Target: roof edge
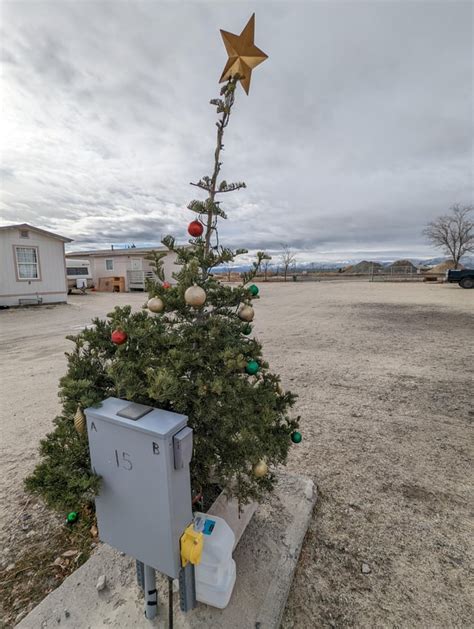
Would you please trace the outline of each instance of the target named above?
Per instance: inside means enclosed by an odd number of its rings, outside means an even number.
[[[66,257],[78,257],[82,256],[97,257],[111,257],[119,255],[122,256],[129,255],[145,255],[154,251],[168,251],[167,247],[150,247],[152,248],[140,249],[142,248],[119,249],[90,250],[76,251],[72,251],[66,252]]]
[[[27,223],[20,224],[15,224],[0,226],[0,231],[5,231],[9,229],[27,229],[55,238],[64,242],[73,242],[73,239],[66,237],[60,235],[50,231],[39,228]]]

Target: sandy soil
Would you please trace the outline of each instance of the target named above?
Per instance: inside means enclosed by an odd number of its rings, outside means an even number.
[[[257,306],[256,329],[273,369],[281,373],[284,385],[298,393],[304,441],[293,447],[288,468],[314,478],[321,494],[303,550],[283,621],[283,628],[330,627],[472,627],[472,593],[469,589],[470,542],[469,501],[472,497],[469,436],[474,416],[472,392],[474,293],[451,285],[399,284],[336,281],[332,282],[260,286],[262,298]],[[22,480],[36,464],[38,440],[51,429],[51,420],[58,411],[57,380],[65,371],[66,335],[79,330],[95,315],[104,315],[116,304],[132,303],[140,308],[145,296],[92,294],[71,297],[69,305],[0,312],[1,369],[0,446],[0,560],[4,565],[14,560],[16,549],[40,528],[57,525],[57,520],[23,494]]]

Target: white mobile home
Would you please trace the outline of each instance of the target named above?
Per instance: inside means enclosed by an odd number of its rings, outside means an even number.
[[[36,303],[58,303],[67,301],[67,288],[64,245],[73,240],[24,223],[15,225],[0,226],[0,306],[15,306]]]
[[[154,277],[154,273],[146,256],[153,251],[164,251],[168,252],[163,261],[163,268],[166,282],[175,283],[172,273],[180,269],[175,265],[176,254],[163,247],[140,248],[136,247],[124,249],[113,249],[75,252],[67,253],[66,257],[68,261],[75,259],[89,260],[90,264],[92,282],[96,290],[114,291],[144,291],[146,279]]]

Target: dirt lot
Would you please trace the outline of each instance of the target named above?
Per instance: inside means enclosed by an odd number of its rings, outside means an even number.
[[[470,542],[469,502],[472,498],[470,434],[474,415],[473,394],[473,356],[474,292],[447,285],[337,282],[261,286],[261,301],[257,305],[256,330],[274,370],[281,373],[284,384],[300,395],[297,411],[302,415],[303,444],[293,447],[288,468],[311,476],[319,486],[320,498],[303,550],[283,621],[283,628],[330,627],[472,627],[472,592],[469,588]],[[143,294],[71,296],[70,305],[0,312],[1,367],[0,540],[2,564],[14,562],[17,549],[59,522],[22,493],[22,480],[34,467],[38,441],[51,427],[51,420],[58,411],[57,382],[65,368],[64,352],[69,344],[64,337],[86,325],[92,316],[105,314],[116,304],[132,303],[141,307]]]

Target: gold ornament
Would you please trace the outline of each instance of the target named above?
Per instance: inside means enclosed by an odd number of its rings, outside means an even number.
[[[184,297],[187,304],[194,307],[200,307],[205,303],[206,299],[206,293],[201,287],[197,286],[190,286],[185,292]]]
[[[78,406],[76,412],[74,416],[74,426],[77,433],[81,435],[85,434],[86,430],[86,419],[84,414],[80,406]]]
[[[151,312],[155,313],[159,313],[163,311],[164,307],[164,302],[158,297],[154,297],[147,301],[147,307]]]
[[[253,320],[254,316],[254,309],[249,305],[245,305],[245,304],[239,309],[238,314],[239,318],[244,321],[250,322]]]
[[[265,461],[261,460],[261,461],[253,466],[253,473],[257,478],[261,478],[267,475],[268,471],[268,466],[265,462]]]
[[[229,57],[222,74],[219,82],[221,83],[226,81],[236,74],[241,76],[240,82],[247,95],[249,91],[252,70],[258,65],[268,58],[266,54],[254,45],[255,19],[254,13],[239,36],[220,29],[221,35]]]

